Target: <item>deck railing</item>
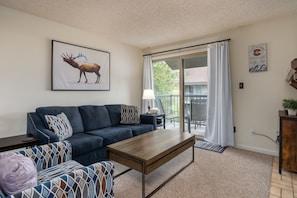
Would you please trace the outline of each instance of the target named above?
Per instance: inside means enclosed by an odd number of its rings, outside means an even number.
[[[165,114],[170,115],[174,115],[179,116],[180,114],[180,110],[179,95],[169,94],[165,95],[159,95],[157,96],[160,100],[163,106],[164,112]],[[185,102],[185,114],[188,115],[190,114],[190,108],[191,101],[192,99],[196,99],[200,102],[201,100],[201,103],[206,102],[207,98],[207,95],[185,95],[184,104]],[[158,107],[159,109],[161,108],[159,107]]]

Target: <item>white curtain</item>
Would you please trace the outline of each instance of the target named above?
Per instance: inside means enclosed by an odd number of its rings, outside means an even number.
[[[151,55],[146,55],[148,56],[144,56],[143,74],[143,86],[142,95],[144,89],[153,89],[153,74],[152,59]],[[147,112],[147,109],[148,105],[147,101],[142,101],[142,111],[143,113]],[[151,105],[152,107],[153,105],[153,101],[149,101]]]
[[[233,126],[232,103],[231,80],[230,70],[229,55],[229,50],[228,41],[225,41],[208,45],[208,65],[209,69],[208,76],[208,90],[207,113],[207,119],[205,136],[205,140],[215,144],[223,146],[235,146],[234,137]]]

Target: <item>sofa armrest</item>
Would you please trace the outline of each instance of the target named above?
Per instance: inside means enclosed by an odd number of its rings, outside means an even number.
[[[27,134],[31,134],[38,138],[39,139],[41,144],[46,144],[55,142],[59,141],[59,137],[52,131],[48,129],[45,127],[43,122],[39,116],[34,112],[29,112],[31,113],[27,113]]]
[[[114,196],[113,188],[114,184],[113,178],[114,168],[114,164],[109,161],[102,161],[73,171],[73,172],[66,174],[39,185],[16,194],[8,197],[34,197],[33,195],[40,197],[90,197],[109,198],[113,198]]]
[[[31,148],[20,150],[17,152],[27,157],[31,158],[38,171],[57,165],[70,160],[72,159],[72,149],[71,144],[67,141],[62,141],[60,142],[52,143],[44,145],[38,146],[33,147]]]
[[[144,114],[141,114],[140,117],[140,123],[143,124],[151,124],[153,125],[153,129],[156,130],[157,126],[157,120],[155,116],[148,115]]]

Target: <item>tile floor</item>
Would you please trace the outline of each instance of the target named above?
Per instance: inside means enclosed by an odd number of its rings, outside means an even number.
[[[290,172],[283,170],[282,171],[282,175],[279,174],[278,169],[278,157],[274,157],[272,173],[270,189],[270,197],[268,198],[297,198],[297,173]]]

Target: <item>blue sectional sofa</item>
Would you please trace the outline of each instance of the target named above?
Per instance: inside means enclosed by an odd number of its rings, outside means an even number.
[[[100,105],[102,106],[95,105],[73,106],[55,106],[41,107],[37,108],[35,112],[29,112],[27,115],[27,133],[32,134],[40,140],[41,144],[45,144],[60,141],[59,137],[51,130],[49,128],[44,115],[56,115],[63,112],[67,117],[73,129],[73,135],[65,140],[70,142],[72,146],[72,159],[82,164],[87,165],[100,161],[108,159],[106,146],[113,143],[145,133],[156,129],[156,124],[146,116],[140,118],[140,124],[121,124],[121,105],[119,104],[109,105]]]

